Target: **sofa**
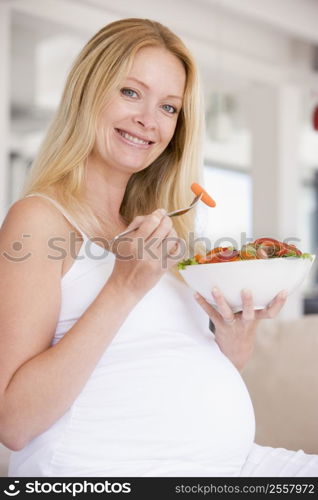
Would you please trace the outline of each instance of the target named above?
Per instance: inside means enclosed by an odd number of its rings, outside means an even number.
[[[256,436],[255,440],[258,444],[295,450],[302,449],[307,453],[318,454],[318,314],[304,316],[298,319],[289,321],[276,319],[272,320],[263,320],[259,325],[253,354],[242,374],[253,402],[256,420]],[[10,451],[0,444],[0,476],[6,476]]]
[[[256,436],[255,440],[258,444],[295,450],[302,449],[307,453],[318,454],[318,314],[304,316],[295,320],[263,320],[259,326],[253,355],[244,369],[242,375],[248,388],[254,407],[256,422]]]

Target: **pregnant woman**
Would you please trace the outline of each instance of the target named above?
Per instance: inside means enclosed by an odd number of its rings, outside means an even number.
[[[251,400],[240,374],[252,351],[257,322],[262,318],[276,316],[286,300],[283,294],[278,295],[267,310],[254,314],[252,295],[242,291],[243,312],[234,316],[220,291],[214,296],[220,309],[218,313],[201,298],[197,301],[176,270],[176,264],[189,249],[188,237],[194,229],[194,210],[172,220],[165,211],[187,206],[192,198],[190,185],[202,178],[200,149],[203,117],[196,66],[184,43],[167,28],[156,22],[143,19],[125,19],[106,25],[86,44],[71,69],[59,107],[31,170],[22,195],[10,208],[0,231],[0,297],[0,439],[11,451],[9,476],[296,476],[318,476],[318,457],[297,451],[258,446],[254,441],[255,422]],[[111,244],[112,237],[128,228],[135,231]],[[215,323],[215,334],[208,329],[209,317]]]

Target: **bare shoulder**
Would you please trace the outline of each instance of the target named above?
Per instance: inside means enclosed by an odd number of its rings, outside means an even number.
[[[10,208],[0,228],[0,273],[6,281],[9,288],[13,290],[22,286],[26,288],[26,280],[30,283],[37,281],[37,284],[52,289],[53,283],[57,289],[58,281],[61,277],[61,272],[65,255],[66,236],[67,232],[64,216],[49,201],[38,197],[30,197],[16,201]]]
[[[1,228],[2,229],[6,230],[16,223],[18,226],[31,227],[39,231],[44,230],[49,232],[50,230],[57,231],[65,229],[67,226],[65,219],[61,212],[48,200],[35,195],[34,197],[22,198],[13,203],[8,212]],[[42,222],[45,227],[39,227]]]
[[[10,208],[4,220],[0,230],[0,242],[2,249],[10,250],[14,252],[18,252],[24,248],[44,250],[44,246],[49,250],[57,247],[61,249],[60,254],[60,264],[62,267],[62,253],[65,257],[71,225],[57,208],[47,199],[36,196],[17,200]]]

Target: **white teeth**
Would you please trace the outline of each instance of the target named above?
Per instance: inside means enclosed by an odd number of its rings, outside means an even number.
[[[127,133],[123,131],[119,130],[120,135],[121,135],[128,140],[137,144],[143,144],[145,145],[150,143],[149,141],[145,141],[138,138],[130,135]]]

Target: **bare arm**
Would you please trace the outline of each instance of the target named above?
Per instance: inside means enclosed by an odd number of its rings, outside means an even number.
[[[99,294],[82,316],[57,344],[50,347],[58,319],[60,308],[60,285],[62,261],[47,258],[47,239],[61,230],[61,223],[57,221],[56,214],[40,200],[20,200],[10,211],[0,233],[0,245],[1,251],[0,272],[3,277],[0,288],[0,365],[1,369],[0,386],[0,439],[7,447],[17,450],[23,448],[30,440],[50,427],[72,404],[84,386],[103,353],[128,315],[148,289],[152,287],[163,273],[161,263],[148,261],[116,262],[112,275]],[[25,244],[24,253],[31,252],[33,257],[18,264],[3,257],[3,251],[9,252],[13,241],[18,241],[20,232],[28,232],[32,234]],[[145,235],[155,229],[162,239],[171,233],[171,222],[146,216],[143,230]],[[126,250],[131,254],[132,247]]]
[[[10,448],[20,449],[25,446],[29,440],[45,430],[67,411],[84,386],[103,353],[132,309],[138,301],[130,292],[125,292],[114,283],[108,282],[95,300],[82,316],[57,344],[32,358],[22,365],[13,376],[1,399],[1,404],[3,412],[3,429],[7,429],[6,442],[3,443]]]

